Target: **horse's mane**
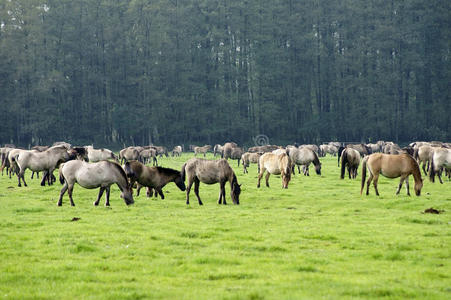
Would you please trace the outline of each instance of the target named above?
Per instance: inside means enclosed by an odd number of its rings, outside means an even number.
[[[125,179],[127,183],[128,186],[128,182],[126,174],[123,168],[118,164],[114,162],[109,161],[105,161],[108,163],[112,165],[118,169],[118,170]]]
[[[318,156],[316,152],[312,150],[314,157],[313,163],[316,165],[321,163],[320,162]]]
[[[156,167],[159,172],[164,173],[170,175],[180,175],[180,171],[174,169],[168,168],[158,166]]]

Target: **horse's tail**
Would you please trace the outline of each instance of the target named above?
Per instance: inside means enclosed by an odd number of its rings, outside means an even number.
[[[184,182],[186,177],[186,170],[185,172],[186,162],[182,167],[180,172],[181,174],[182,181]]]
[[[64,184],[65,180],[65,179],[62,173],[62,168],[63,170],[64,163],[61,163],[59,167],[59,172],[58,170],[59,176],[59,180],[61,184]]]
[[[361,186],[361,190],[360,194],[362,194],[364,187],[366,178],[367,166],[366,168],[368,157],[370,156],[367,156],[363,159],[362,164],[362,175]]]
[[[419,157],[418,152],[419,148],[417,148],[419,147],[415,148],[413,155],[414,159],[418,162],[419,161]]]
[[[429,171],[429,178],[431,182],[435,182],[435,169],[434,165],[433,152],[432,152],[429,158],[429,164],[430,162]]]
[[[349,162],[347,152],[344,150],[341,155],[341,171],[340,178],[343,179],[344,179],[346,164],[350,163]]]

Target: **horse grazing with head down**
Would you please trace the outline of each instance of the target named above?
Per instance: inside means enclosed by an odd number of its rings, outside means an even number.
[[[300,174],[300,165],[304,165],[304,175],[309,176],[308,168],[311,162],[314,164],[317,175],[321,175],[321,164],[317,155],[316,152],[308,148],[289,148],[288,153],[291,160],[293,164],[292,167],[293,175],[294,173],[294,165],[298,165],[298,171]]]
[[[72,196],[74,185],[76,183],[85,188],[92,189],[100,187],[99,193],[97,199],[93,204],[97,206],[105,190],[106,196],[105,206],[109,206],[110,186],[115,182],[121,191],[120,197],[124,199],[125,203],[129,205],[134,203],[132,192],[125,173],[118,163],[107,161],[102,161],[95,163],[89,163],[79,160],[73,160],[61,165],[59,172],[60,182],[65,185],[61,190],[57,205],[61,207],[63,195],[68,191],[70,201],[72,206],[75,206]]]
[[[423,185],[423,181],[421,177],[421,173],[418,164],[413,157],[407,154],[392,155],[388,154],[377,153],[364,157],[362,164],[361,195],[365,184],[367,167],[370,174],[367,183],[366,195],[369,195],[369,187],[372,180],[377,197],[379,194],[377,186],[378,179],[380,174],[388,178],[394,178],[401,177],[399,185],[396,194],[399,194],[401,188],[404,181],[406,182],[406,187],[407,195],[410,195],[408,179],[408,175],[413,175],[415,182],[414,190],[417,196],[420,196]]]
[[[266,180],[266,186],[269,187],[269,180],[270,174],[278,175],[281,174],[282,178],[282,188],[288,188],[288,184],[291,179],[291,160],[289,156],[285,153],[279,155],[269,152],[262,155],[259,160],[259,166],[260,170],[258,178],[257,188],[259,188],[261,179],[265,171],[267,171]]]
[[[170,182],[174,182],[180,190],[185,191],[186,188],[180,172],[176,170],[168,168],[158,167],[149,167],[137,161],[129,161],[124,164],[124,170],[127,176],[130,180],[130,186],[133,187],[135,182],[139,183],[137,191],[137,195],[139,195],[139,191],[143,185],[148,188],[149,196],[151,189],[155,189],[162,199],[164,199],[164,195],[162,189],[166,184]]]
[[[203,204],[199,196],[199,188],[200,182],[209,184],[220,183],[220,190],[218,204],[226,204],[225,189],[225,185],[227,181],[230,183],[231,189],[231,198],[234,204],[239,204],[239,198],[241,191],[241,185],[238,184],[237,178],[233,170],[230,166],[227,161],[223,159],[214,161],[206,160],[204,159],[192,158],[185,163],[182,167],[181,172],[183,180],[187,177],[188,181],[186,192],[186,204],[189,204],[189,196],[192,185],[194,182],[194,192],[197,197],[199,205],[203,205]]]

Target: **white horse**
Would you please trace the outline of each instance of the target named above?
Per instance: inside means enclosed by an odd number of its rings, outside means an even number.
[[[118,160],[112,151],[108,149],[94,149],[93,146],[86,146],[87,153],[89,162],[97,162],[105,160],[112,159],[116,161],[118,161]]]
[[[113,183],[117,184],[121,192],[121,198],[123,198],[126,204],[129,205],[134,203],[132,191],[125,173],[121,166],[114,162],[106,161],[102,161],[95,163],[89,163],[78,160],[73,160],[66,163],[64,163],[60,169],[60,182],[64,185],[61,191],[57,205],[61,207],[63,195],[68,191],[70,201],[72,206],[75,206],[72,196],[74,185],[76,183],[85,188],[89,189],[100,188],[100,189],[97,199],[94,203],[95,207],[98,205],[104,191],[106,191],[106,197],[105,206],[109,206],[110,187]]]
[[[77,153],[73,150],[68,151],[64,145],[57,145],[59,146],[54,146],[42,152],[38,152],[34,150],[19,150],[18,154],[17,154],[11,158],[11,162],[17,164],[18,168],[18,186],[21,187],[21,177],[23,181],[25,186],[27,186],[24,177],[24,173],[27,168],[35,172],[48,171],[49,177],[53,172],[59,163],[67,161],[67,160],[76,158]],[[45,183],[46,176],[43,176],[41,183],[43,187]]]
[[[435,179],[435,175],[436,173],[438,177],[441,184],[443,184],[443,182],[441,178],[442,169],[444,168],[448,170],[449,172],[451,169],[451,149],[443,148],[432,148],[434,149],[430,154],[430,163],[431,163],[429,171],[429,178],[433,183]]]

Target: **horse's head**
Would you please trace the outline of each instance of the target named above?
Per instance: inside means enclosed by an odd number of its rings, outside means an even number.
[[[416,196],[420,196],[421,194],[421,190],[423,186],[423,179],[421,178],[417,181],[415,181],[415,183],[414,188]]]
[[[126,204],[126,205],[130,205],[135,203],[134,202],[132,191],[132,189],[127,183],[127,185],[126,187],[122,189],[120,197],[123,198]]]
[[[321,163],[317,163],[319,164],[315,165],[315,170],[317,175],[321,175]]]
[[[182,173],[180,173],[180,176],[177,176],[174,181],[176,185],[181,191],[185,191],[186,189],[186,188],[183,176],[182,177]]]
[[[236,179],[232,182],[231,191],[231,196],[233,203],[239,205],[239,198],[241,191],[241,185],[239,184],[238,183]]]

